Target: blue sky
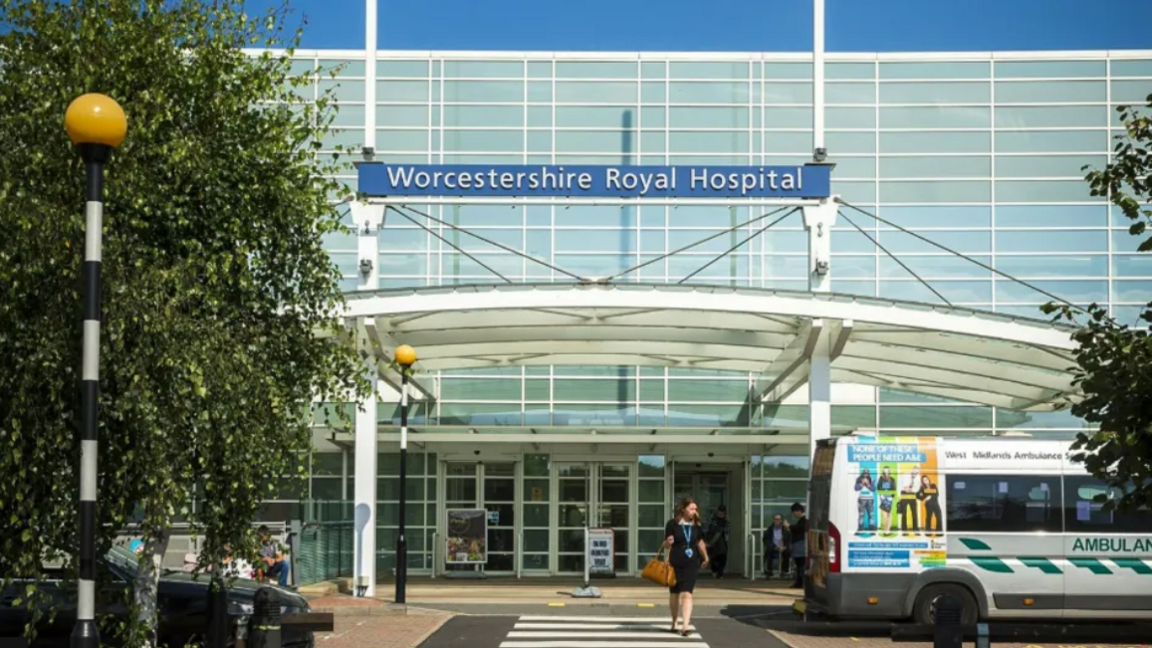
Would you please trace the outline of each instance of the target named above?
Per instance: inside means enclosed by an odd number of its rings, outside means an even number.
[[[811,51],[812,0],[471,0],[378,0],[380,49],[691,51]],[[958,51],[1072,49],[1152,49],[1152,0],[826,0],[828,51]],[[320,49],[363,48],[365,0],[290,0],[294,21],[306,16],[308,21],[302,47]],[[277,0],[254,0],[248,4],[252,10],[278,4]]]

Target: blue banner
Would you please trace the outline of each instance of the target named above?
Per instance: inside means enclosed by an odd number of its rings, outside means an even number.
[[[767,166],[626,166],[504,165],[401,165],[378,163],[365,163],[358,166],[359,191],[373,197],[397,196],[510,197],[667,198],[825,198],[831,195],[831,167],[827,165]]]
[[[875,444],[850,444],[848,448],[848,461],[852,463],[923,463],[927,461],[927,455],[917,445]]]

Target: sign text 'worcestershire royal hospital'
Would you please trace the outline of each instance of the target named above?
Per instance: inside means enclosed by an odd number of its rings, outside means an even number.
[[[765,166],[597,166],[537,165],[401,165],[378,163],[359,164],[359,190],[369,196],[547,197],[652,198],[781,198],[804,199],[824,198],[830,196],[830,167],[825,165]]]

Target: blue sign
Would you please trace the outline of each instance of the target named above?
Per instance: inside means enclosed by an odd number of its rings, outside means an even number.
[[[359,191],[374,197],[396,196],[523,197],[661,198],[825,198],[831,195],[831,167],[827,165],[765,166],[627,166],[501,165],[401,165],[378,163],[365,163],[358,166]]]
[[[895,550],[878,550],[874,551],[861,551],[849,552],[848,563],[849,568],[907,568],[911,566],[911,557],[909,551]]]
[[[928,459],[926,453],[920,450],[918,445],[859,444],[850,444],[848,448],[848,462],[855,463],[923,463]]]

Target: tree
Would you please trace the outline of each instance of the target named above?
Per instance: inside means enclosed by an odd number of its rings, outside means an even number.
[[[1108,502],[1110,506],[1123,510],[1152,505],[1152,337],[1147,329],[1120,322],[1109,316],[1106,308],[1093,304],[1085,309],[1064,305],[1049,304],[1044,309],[1059,319],[1080,323],[1073,336],[1078,345],[1076,352],[1075,382],[1083,392],[1083,399],[1072,403],[1070,413],[1100,427],[1099,432],[1079,433],[1073,447],[1075,460],[1083,463],[1092,474],[1123,495]],[[1132,222],[1128,231],[1134,236],[1144,236],[1152,219],[1152,121],[1146,113],[1128,106],[1117,107],[1126,132],[1117,137],[1112,160],[1102,169],[1090,171],[1085,177],[1093,196],[1105,196]],[[1152,303],[1148,303],[1140,318],[1145,328],[1152,322]],[[1144,237],[1136,247],[1139,252],[1152,251],[1152,237]],[[1150,94],[1147,107],[1152,108],[1152,98]]]
[[[335,109],[328,96],[305,103],[299,89],[311,86],[311,74],[294,75],[289,57],[300,35],[286,32],[284,9],[249,17],[238,0],[0,0],[0,334],[0,567],[0,577],[36,576],[43,557],[64,554],[67,566],[75,568],[81,316],[80,277],[84,237],[83,167],[63,131],[63,113],[75,96],[100,91],[122,103],[129,120],[129,137],[111,158],[105,188],[99,507],[99,556],[135,513],[146,547],[134,602],[138,623],[128,624],[133,645],[153,641],[157,571],[173,521],[187,518],[204,537],[201,565],[219,564],[228,543],[238,555],[256,555],[257,541],[251,525],[263,501],[285,484],[282,476],[307,470],[301,459],[311,447],[309,404],[363,393],[359,361],[349,347],[316,332],[336,328],[343,303],[336,270],[321,245],[325,236],[341,230],[340,213],[331,200],[349,191],[330,176],[347,168],[338,156],[319,156],[322,138],[329,133]]]

